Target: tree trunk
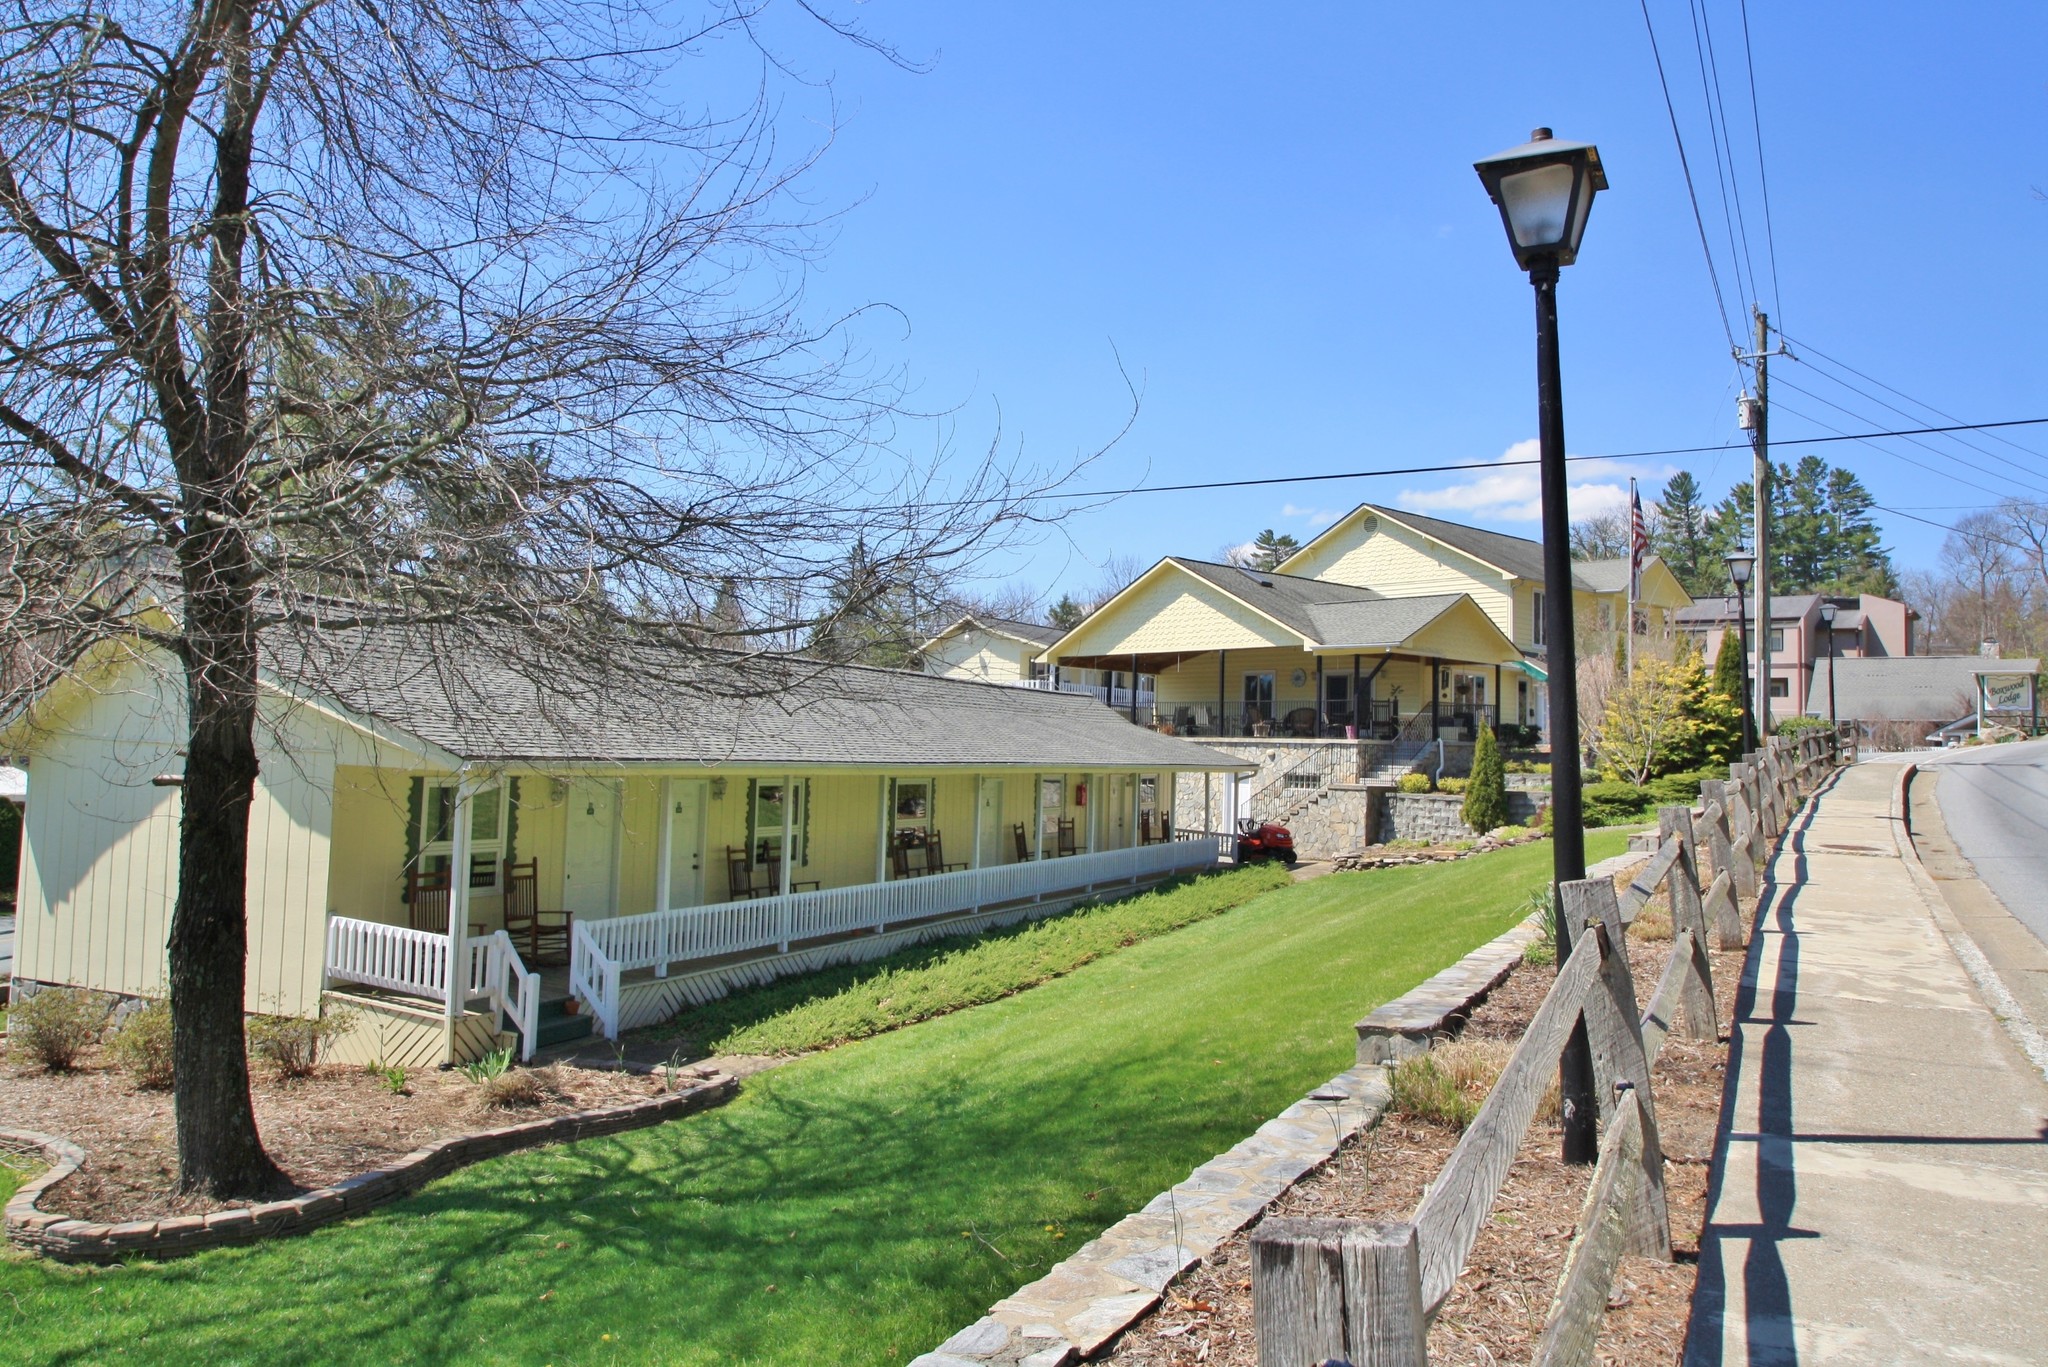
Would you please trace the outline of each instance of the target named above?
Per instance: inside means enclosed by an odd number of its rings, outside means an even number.
[[[255,747],[257,657],[246,558],[236,536],[207,536],[185,568],[186,668],[189,730],[181,822],[178,894],[168,942],[180,1191],[215,1196],[263,1196],[282,1188],[286,1180],[264,1152],[251,1106],[244,1025],[247,938],[246,899],[250,811],[259,767]]]

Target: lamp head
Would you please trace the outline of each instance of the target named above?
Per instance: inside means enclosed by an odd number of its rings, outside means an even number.
[[[1731,583],[1739,590],[1747,586],[1750,580],[1756,557],[1746,546],[1739,545],[1724,556]]]
[[[1831,601],[1823,600],[1818,610],[1818,615],[1823,623],[1831,627],[1836,620],[1838,609],[1836,604]]]
[[[1498,205],[1518,264],[1525,270],[1544,260],[1563,267],[1575,262],[1594,195],[1608,186],[1596,145],[1555,139],[1548,128],[1537,128],[1529,142],[1477,161],[1474,166],[1493,201]]]

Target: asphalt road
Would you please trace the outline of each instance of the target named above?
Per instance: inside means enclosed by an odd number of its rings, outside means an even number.
[[[1921,763],[1922,770],[1940,773],[1934,794],[1951,838],[1995,895],[2044,945],[2048,945],[2048,739],[1952,751]]]

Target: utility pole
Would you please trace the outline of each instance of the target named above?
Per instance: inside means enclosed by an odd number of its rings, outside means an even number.
[[[1771,472],[1768,448],[1768,318],[1760,308],[1755,308],[1756,370],[1755,425],[1753,431],[1753,513],[1756,561],[1753,576],[1758,667],[1754,675],[1755,701],[1759,747],[1772,732],[1770,692],[1772,675],[1771,660],[1770,486]]]

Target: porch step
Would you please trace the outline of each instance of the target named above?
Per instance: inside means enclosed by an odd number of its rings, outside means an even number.
[[[544,1048],[588,1037],[593,1033],[593,1019],[585,1014],[570,1014],[568,1010],[569,998],[541,1001],[537,1008],[536,1048]]]

